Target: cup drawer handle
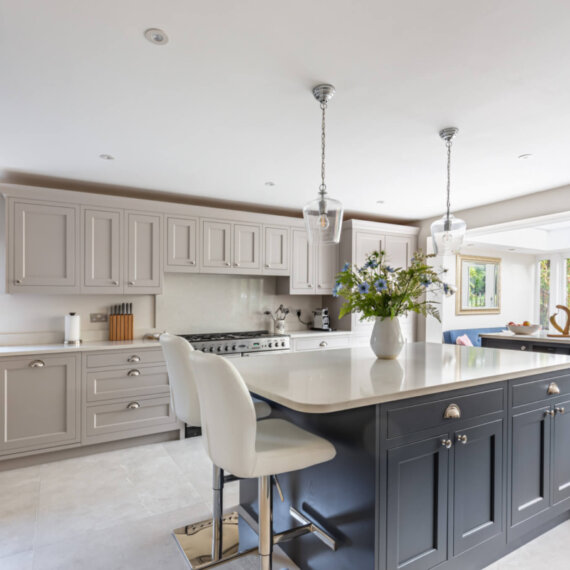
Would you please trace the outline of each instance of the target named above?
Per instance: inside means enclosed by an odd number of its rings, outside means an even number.
[[[30,361],[29,367],[34,368],[42,368],[45,366],[45,362],[41,360],[35,360],[31,362]]]
[[[126,360],[130,363],[139,363],[141,360],[140,356],[136,355],[132,355]]]
[[[460,408],[457,404],[453,403],[449,405],[448,406],[445,411],[443,417],[445,419],[457,419],[461,418],[461,412]]]
[[[134,401],[126,405],[127,409],[137,409],[141,408],[141,404],[139,402],[135,401]]]
[[[136,369],[132,369],[128,371],[127,375],[131,377],[136,376],[140,376],[140,371]]]

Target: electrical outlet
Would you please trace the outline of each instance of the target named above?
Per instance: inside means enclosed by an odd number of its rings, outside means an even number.
[[[105,313],[91,313],[90,316],[90,322],[93,323],[104,322],[108,322],[108,315]]]

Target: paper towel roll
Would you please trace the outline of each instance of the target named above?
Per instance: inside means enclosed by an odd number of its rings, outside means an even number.
[[[81,342],[80,335],[80,316],[73,313],[71,313],[65,316],[65,327],[64,342],[67,344],[77,344]]]

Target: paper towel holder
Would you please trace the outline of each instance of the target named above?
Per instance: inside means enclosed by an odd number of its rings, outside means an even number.
[[[82,344],[82,340],[80,338],[70,339],[66,338],[69,336],[75,336],[74,332],[78,337],[80,333],[79,315],[78,317],[75,312],[72,312],[65,316],[65,321],[64,346],[79,346]],[[77,331],[71,331],[71,323],[67,320],[71,318],[77,318]]]

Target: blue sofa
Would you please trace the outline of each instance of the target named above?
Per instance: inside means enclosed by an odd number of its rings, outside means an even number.
[[[481,340],[478,334],[487,333],[492,333],[505,331],[507,327],[496,327],[494,328],[484,328],[462,329],[443,331],[443,340],[445,344],[456,344],[456,339],[460,336],[466,334],[469,338],[474,346],[481,347]]]

